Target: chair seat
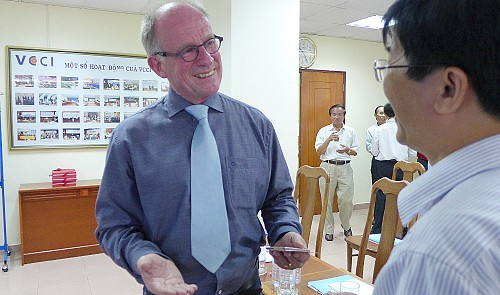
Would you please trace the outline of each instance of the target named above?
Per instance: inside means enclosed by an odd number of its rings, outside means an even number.
[[[357,235],[355,236],[345,237],[345,239],[344,239],[349,246],[353,249],[359,251],[359,248],[361,244],[362,239],[362,235]],[[378,250],[378,244],[370,241],[368,241],[367,251],[367,255],[369,255],[375,258]]]

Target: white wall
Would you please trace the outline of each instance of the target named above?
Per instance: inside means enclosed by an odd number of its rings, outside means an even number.
[[[258,108],[271,119],[278,135],[282,149],[286,157],[291,175],[295,175],[298,168],[297,148],[299,108],[299,84],[298,61],[299,17],[300,1],[281,0],[277,1],[259,0],[250,1],[244,0],[233,0],[231,13],[232,43],[231,77],[232,93],[235,97],[248,103]],[[250,21],[250,16],[255,16],[255,21]]]

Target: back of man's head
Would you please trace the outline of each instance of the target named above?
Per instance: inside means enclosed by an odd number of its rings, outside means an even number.
[[[388,48],[395,38],[400,42],[409,65],[420,65],[416,67],[409,67],[406,74],[410,79],[421,80],[436,69],[445,66],[455,66],[461,68],[467,75],[484,111],[490,115],[500,119],[500,0],[397,0],[389,9],[384,17],[385,25],[383,32],[384,43]]]
[[[395,117],[395,113],[391,104],[390,103],[386,103],[384,106],[384,111],[385,115],[389,118],[391,118]]]

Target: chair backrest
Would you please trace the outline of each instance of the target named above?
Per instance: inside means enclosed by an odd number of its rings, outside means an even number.
[[[414,177],[414,173],[418,171],[419,175],[423,174],[426,170],[424,166],[421,163],[417,162],[411,162],[400,160],[402,161],[399,161],[394,165],[392,177],[393,180],[396,180],[397,171],[400,170],[403,172],[403,180],[405,180],[409,182],[413,181]]]
[[[416,172],[421,175],[426,171],[425,167],[419,162],[410,162],[401,160],[394,165],[392,177],[393,180],[397,180],[397,173],[399,169],[403,172],[403,180],[410,182],[414,181],[414,176]],[[403,231],[403,227],[400,221],[398,222],[397,235],[399,237],[403,237],[404,235]],[[409,223],[408,228],[410,228],[417,221],[418,217],[416,217]]]
[[[306,203],[301,205],[305,208],[302,215],[301,224],[303,228],[303,233],[302,235],[308,246],[313,221],[316,198],[316,193],[319,187],[319,180],[322,176],[325,180],[325,191],[323,199],[323,203],[319,222],[315,248],[315,256],[320,259],[323,236],[323,232],[326,214],[326,209],[328,204],[328,200],[330,177],[326,170],[320,167],[313,167],[305,165],[299,168],[297,172],[294,194],[294,199],[296,203],[300,200],[300,180],[301,176],[306,177],[306,188],[301,191],[305,191],[306,197],[301,199],[306,201]]]
[[[402,189],[408,185],[407,180],[395,181],[385,177],[376,181],[372,186],[370,202],[368,213],[359,251],[356,270],[356,275],[363,278],[364,263],[374,212],[377,191],[380,190],[386,195],[386,201],[382,224],[380,243],[379,242],[373,274],[373,282],[374,282],[380,270],[387,261],[394,244],[399,216],[397,206],[397,196]]]

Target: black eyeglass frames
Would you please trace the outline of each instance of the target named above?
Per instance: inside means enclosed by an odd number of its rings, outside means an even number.
[[[213,54],[217,52],[220,48],[221,44],[223,40],[223,37],[215,35],[203,43],[199,45],[195,45],[189,46],[176,53],[164,52],[155,52],[154,55],[159,55],[165,57],[170,56],[177,57],[181,57],[184,61],[189,62],[194,61],[198,57],[199,53],[199,48],[203,46],[209,54]]]
[[[388,61],[384,59],[377,59],[376,61],[375,59],[373,66],[376,80],[381,83],[387,75],[388,71],[388,69],[395,68],[402,68],[423,67],[447,66],[449,66],[449,64],[443,63],[421,64],[415,65],[390,65]]]
[[[373,64],[374,69],[375,77],[378,82],[382,82],[387,74],[387,70],[391,68],[404,68],[413,67],[410,65],[389,65],[388,61],[384,59],[378,59],[374,61],[374,66]]]

